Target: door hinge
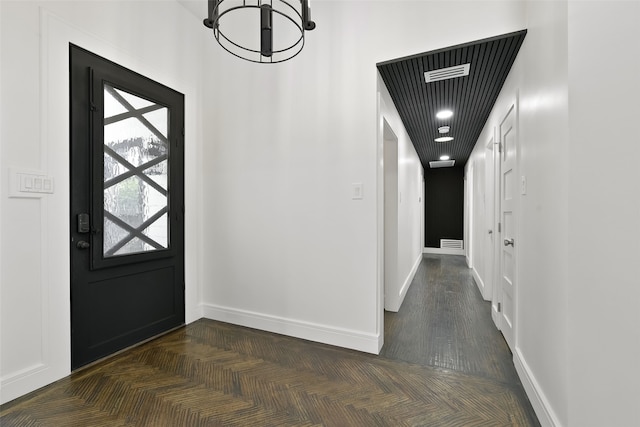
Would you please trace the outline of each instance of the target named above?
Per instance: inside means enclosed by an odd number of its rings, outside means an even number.
[[[498,226],[498,231],[500,234],[501,230],[501,224],[499,221]]]
[[[498,302],[497,309],[498,312],[501,312],[501,304],[502,303]]]

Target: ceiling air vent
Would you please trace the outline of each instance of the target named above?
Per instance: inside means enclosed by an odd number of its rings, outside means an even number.
[[[442,161],[431,161],[429,162],[430,168],[435,168],[450,167],[454,166],[455,160],[446,160]]]
[[[470,63],[460,65],[436,70],[428,71],[424,73],[426,83],[429,83],[442,80],[451,79],[469,75]]]

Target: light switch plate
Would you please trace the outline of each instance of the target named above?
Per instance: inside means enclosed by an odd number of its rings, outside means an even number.
[[[352,186],[352,199],[354,200],[358,200],[363,199],[363,184],[361,183],[353,183]]]
[[[54,191],[54,179],[41,171],[9,167],[9,197],[16,198],[41,198],[45,194],[52,194]]]

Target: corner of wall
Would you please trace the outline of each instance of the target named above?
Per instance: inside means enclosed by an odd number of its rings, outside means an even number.
[[[491,301],[491,298],[492,299],[490,295],[486,295],[484,282],[482,278],[475,267],[472,267],[472,276],[478,288],[480,293],[485,301]]]
[[[416,259],[411,269],[408,274],[404,279],[397,295],[386,296],[387,298],[385,310],[393,312],[398,312],[400,309],[404,300],[408,290],[413,280],[422,260],[422,253],[420,253]]]

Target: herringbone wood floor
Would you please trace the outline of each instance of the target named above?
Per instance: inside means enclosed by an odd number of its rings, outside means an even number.
[[[0,409],[0,426],[369,426],[529,426],[537,423],[520,385],[494,375],[467,373],[351,351],[208,320],[200,320],[151,342],[122,353],[4,406]],[[420,279],[411,286],[421,287]]]

